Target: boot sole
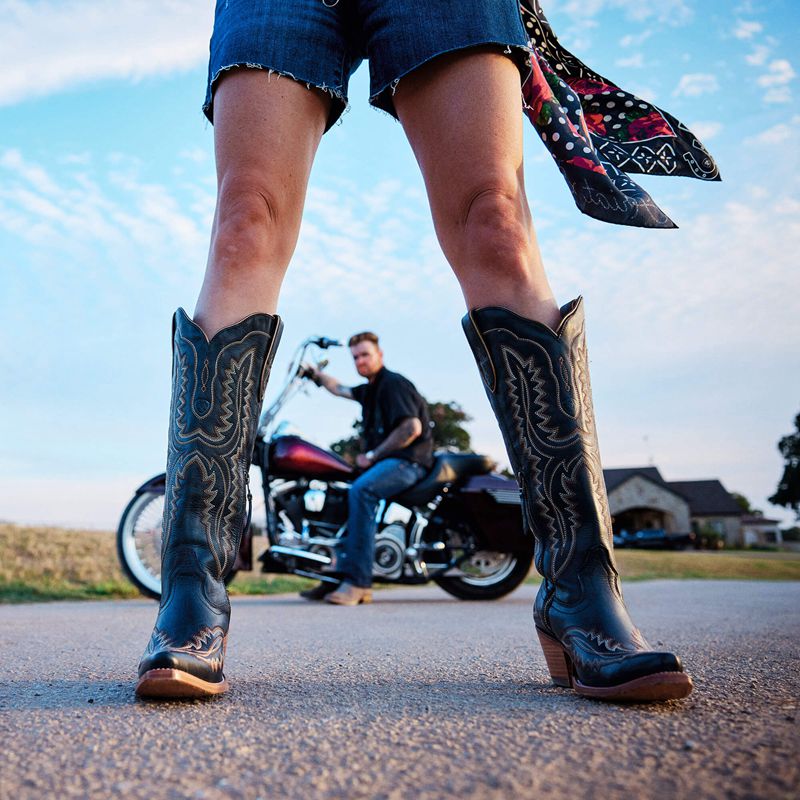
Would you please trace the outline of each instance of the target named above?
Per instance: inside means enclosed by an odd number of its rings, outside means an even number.
[[[537,632],[552,680],[558,686],[572,689],[580,695],[591,698],[611,701],[634,702],[650,702],[683,699],[693,691],[693,684],[690,676],[682,672],[662,672],[644,676],[618,685],[607,687],[595,687],[582,684],[576,679],[570,658],[560,643],[537,628]]]
[[[140,697],[171,699],[200,699],[218,695],[225,692],[230,688],[226,678],[219,682],[209,682],[183,671],[174,669],[154,669],[146,672],[141,676],[136,686],[136,694]]]
[[[372,603],[372,594],[368,595],[364,595],[355,602],[344,602],[337,600],[331,598],[330,595],[325,597],[325,602],[335,605],[344,606],[356,606],[360,604],[368,604]]]

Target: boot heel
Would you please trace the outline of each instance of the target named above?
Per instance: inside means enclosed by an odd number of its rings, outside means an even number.
[[[564,649],[559,642],[537,628],[537,633],[553,683],[561,687],[572,688],[571,666],[569,658]]]

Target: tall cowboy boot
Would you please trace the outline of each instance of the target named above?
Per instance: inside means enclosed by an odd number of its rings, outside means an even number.
[[[462,323],[475,356],[521,489],[525,520],[535,537],[535,564],[543,579],[534,606],[534,621],[553,681],[586,696],[614,700],[662,700],[686,697],[692,690],[691,678],[683,672],[679,658],[671,653],[652,651],[630,619],[623,600],[612,548],[612,529],[595,428],[585,341],[583,302],[580,297],[562,308],[562,319],[556,331],[502,308],[490,307],[470,311]]]
[[[162,545],[162,595],[154,631],[139,667],[138,695],[152,697],[204,697],[224,692],[229,687],[222,671],[231,609],[224,581],[233,566],[246,522],[246,504],[249,494],[249,469],[263,395],[282,327],[280,317],[257,313],[219,332],[209,341],[199,327],[180,308],[173,318],[173,354],[172,393]]]

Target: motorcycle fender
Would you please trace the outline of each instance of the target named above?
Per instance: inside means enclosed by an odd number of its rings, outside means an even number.
[[[500,475],[490,474],[471,477],[460,491],[466,513],[486,547],[502,552],[529,552],[533,546],[533,538],[526,533],[523,521],[519,485],[513,480]]]
[[[136,489],[135,494],[138,495],[148,492],[159,493],[163,494],[165,491],[166,473],[161,473],[148,480]]]

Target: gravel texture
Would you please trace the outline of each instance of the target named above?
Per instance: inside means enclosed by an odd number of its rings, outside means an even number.
[[[623,706],[587,700],[551,685],[533,631],[531,608],[535,587],[528,586],[495,603],[461,603],[435,588],[380,591],[373,606],[342,608],[312,604],[292,596],[236,598],[226,669],[233,690],[216,700],[173,703],[136,701],[133,692],[134,671],[155,619],[155,604],[145,600],[0,607],[0,742],[0,798],[352,798],[396,800],[527,798],[797,798],[800,794],[798,707],[800,583],[658,581],[628,585],[625,596],[636,620],[653,645],[671,647],[681,654],[697,686],[688,700],[657,705]]]

